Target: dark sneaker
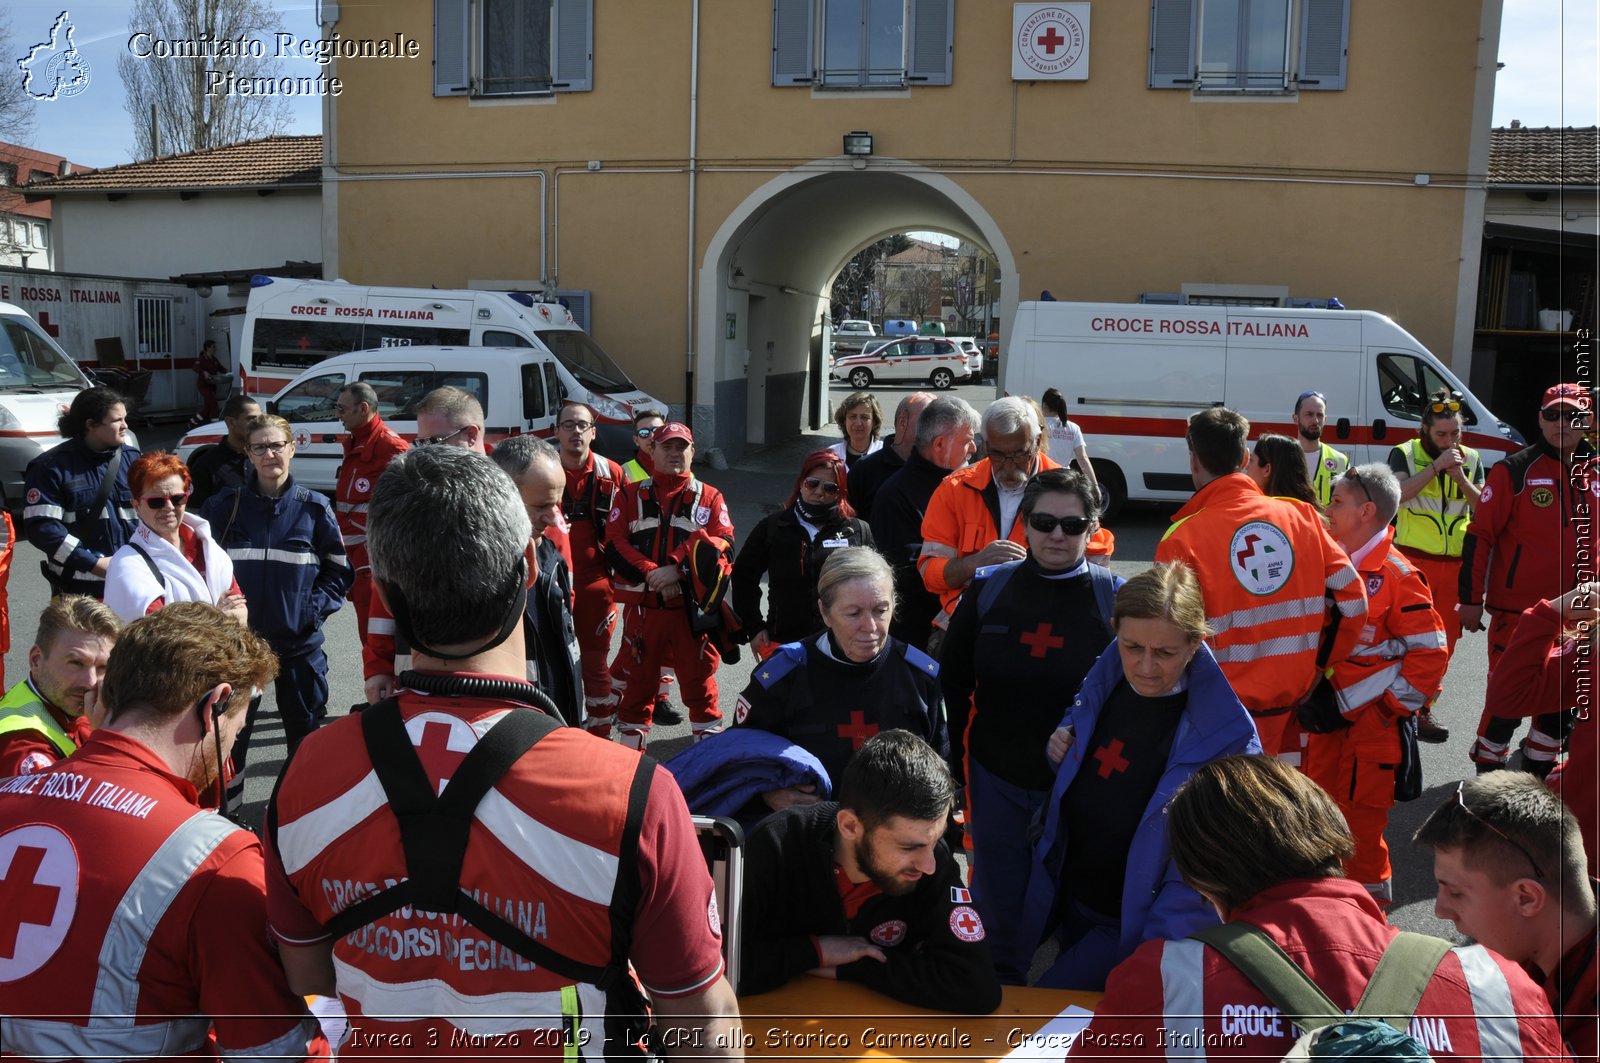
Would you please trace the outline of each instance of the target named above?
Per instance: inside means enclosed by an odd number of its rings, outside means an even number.
[[[1448,740],[1450,733],[1448,728],[1435,722],[1430,714],[1421,714],[1417,721],[1418,741],[1434,744],[1442,744]]]
[[[654,704],[651,716],[653,722],[666,726],[678,725],[684,722],[684,717],[672,703],[667,698],[660,698]]]

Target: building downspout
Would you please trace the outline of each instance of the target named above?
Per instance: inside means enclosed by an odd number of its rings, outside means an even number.
[[[691,77],[689,107],[688,182],[686,269],[686,315],[685,416],[693,426],[695,402],[695,369],[696,251],[698,148],[698,83],[700,0],[693,0],[691,31]]]

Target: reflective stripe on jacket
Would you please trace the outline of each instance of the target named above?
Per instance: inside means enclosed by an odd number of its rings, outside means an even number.
[[[1358,564],[1368,597],[1368,609],[1360,640],[1347,659],[1332,664],[1332,680],[1341,711],[1347,718],[1368,711],[1378,711],[1387,718],[1408,716],[1419,712],[1439,692],[1449,660],[1443,623],[1432,607],[1432,595],[1422,577],[1393,546],[1394,529],[1385,529],[1382,538]]]

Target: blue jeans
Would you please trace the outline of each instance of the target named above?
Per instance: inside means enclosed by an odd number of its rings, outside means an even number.
[[[985,927],[995,970],[1002,983],[1024,985],[1036,942],[1020,942],[1018,938],[1029,877],[1033,867],[1033,845],[1029,829],[1050,793],[1024,789],[994,776],[969,756],[967,760],[969,819],[966,830],[971,841],[971,890]]]
[[[279,656],[279,672],[274,685],[276,705],[284,724],[287,746],[285,762],[305,736],[319,727],[329,693],[326,655],[320,646],[309,652],[295,656]],[[242,798],[244,773],[249,751],[249,741],[256,719],[257,709],[252,709],[236,740],[230,757],[234,776],[229,788],[229,806],[233,806]]]
[[[1082,906],[1072,899],[1063,897],[1061,904],[1061,923],[1056,935],[1061,948],[1057,959],[1035,984],[1041,987],[1103,992],[1106,979],[1112,969],[1125,958],[1120,945],[1121,921]]]

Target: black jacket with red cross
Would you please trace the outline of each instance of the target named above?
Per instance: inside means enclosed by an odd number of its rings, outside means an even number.
[[[898,1000],[937,1011],[973,1014],[992,1013],[1002,999],[982,922],[961,879],[960,870],[943,841],[936,843],[934,873],[920,877],[908,894],[893,896],[865,888],[842,897],[835,855],[838,803],[825,802],[772,815],[752,833],[746,846],[742,960],[736,989],[741,995],[764,992],[821,965],[816,938],[833,935],[864,937],[882,950],[886,961],[866,958],[837,966],[838,979],[862,983]]]
[[[943,757],[948,757],[949,743],[936,662],[921,651],[891,637],[876,658],[865,663],[850,661],[832,644],[827,631],[782,646],[754,669],[751,682],[738,699],[734,725],[755,727],[780,735],[811,753],[822,763],[835,789],[852,754],[880,730],[904,729],[924,739]]]
[[[660,566],[685,564],[696,532],[705,532],[731,560],[735,532],[723,497],[717,489],[690,476],[669,476],[659,473],[652,478],[620,485],[607,520],[604,550],[612,569],[615,600],[622,604],[639,604],[653,607],[683,608],[682,596],[663,601],[660,594],[646,590],[646,575]]]
[[[1463,605],[1485,604],[1492,611],[1520,613],[1545,599],[1554,599],[1574,587],[1581,578],[1592,578],[1595,567],[1593,523],[1600,487],[1600,478],[1592,452],[1586,446],[1569,466],[1554,448],[1542,440],[1490,468],[1482,495],[1465,535],[1459,590]]]

